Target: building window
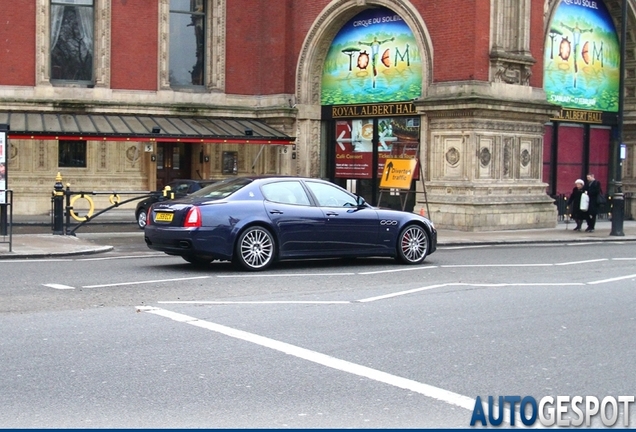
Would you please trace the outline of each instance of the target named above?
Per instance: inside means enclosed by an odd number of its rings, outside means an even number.
[[[51,80],[57,80],[93,83],[93,75],[94,31],[94,19],[93,0],[51,0],[50,42]]]
[[[87,150],[87,146],[86,141],[70,140],[60,140],[58,146],[58,167],[63,168],[86,168],[87,166],[86,160]]]
[[[170,0],[169,37],[169,80],[171,86],[204,86],[205,82],[205,49],[206,27],[206,9],[204,0]]]

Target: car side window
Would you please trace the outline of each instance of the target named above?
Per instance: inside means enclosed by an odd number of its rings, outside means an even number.
[[[186,194],[188,193],[188,189],[190,185],[189,183],[183,183],[175,182],[177,183],[169,184],[169,187],[170,185],[172,191],[178,194]]]
[[[308,196],[299,181],[282,181],[280,182],[274,182],[263,185],[261,189],[264,197],[269,201],[286,204],[305,205],[311,205]]]
[[[315,182],[305,182],[315,197],[320,207],[357,207],[356,198],[345,191],[333,185]]]

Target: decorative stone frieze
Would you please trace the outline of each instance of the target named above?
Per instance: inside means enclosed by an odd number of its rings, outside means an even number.
[[[427,125],[427,151],[419,156],[427,161],[426,186],[429,215],[438,227],[475,231],[546,227],[554,227],[557,221],[554,202],[546,193],[546,184],[541,181],[544,125],[556,109],[545,102],[537,100],[518,100],[494,99],[476,96],[456,97],[438,97],[441,93],[436,88],[436,97],[423,99],[414,103]],[[422,195],[418,193],[418,205],[424,206]]]

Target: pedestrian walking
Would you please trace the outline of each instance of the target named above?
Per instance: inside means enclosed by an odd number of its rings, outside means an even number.
[[[575,182],[575,186],[572,191],[567,203],[570,209],[570,215],[572,219],[576,222],[576,227],[572,230],[576,231],[580,231],[583,220],[587,220],[587,211],[581,210],[581,197],[584,193],[584,190],[583,190],[585,183],[582,179],[577,179]]]
[[[586,179],[587,177],[587,183],[583,189],[588,194],[589,198],[589,207],[586,220],[587,225],[586,232],[594,232],[597,216],[599,208],[599,197],[602,192],[601,185],[600,181],[596,180],[594,173],[588,173]]]

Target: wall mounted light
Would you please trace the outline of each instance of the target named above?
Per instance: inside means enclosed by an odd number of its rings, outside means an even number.
[[[156,127],[152,127],[152,132],[153,134],[157,134],[161,133],[161,129],[162,128],[154,126]]]
[[[253,130],[250,128],[246,128],[244,132],[246,136],[252,136],[253,134]]]

